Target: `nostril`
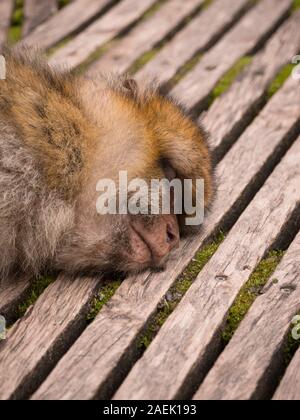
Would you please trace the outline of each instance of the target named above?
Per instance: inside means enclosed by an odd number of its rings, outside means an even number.
[[[175,238],[175,235],[172,233],[168,231],[167,232],[167,242],[170,243],[174,242]]]
[[[171,245],[178,241],[178,237],[177,236],[174,232],[174,230],[171,224],[168,223],[167,226],[167,243],[171,244]]]

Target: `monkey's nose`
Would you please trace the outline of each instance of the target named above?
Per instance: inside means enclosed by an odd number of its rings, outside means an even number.
[[[147,226],[143,225],[141,221],[134,221],[133,224],[134,228],[139,234],[150,250],[152,255],[152,260],[155,266],[160,266],[165,258],[174,248],[178,246],[180,238],[179,232],[179,228],[176,216],[172,215],[163,215],[155,220],[151,226]]]

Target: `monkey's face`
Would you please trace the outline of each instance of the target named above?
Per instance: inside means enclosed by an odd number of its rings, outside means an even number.
[[[122,85],[115,89],[110,86],[101,86],[97,92],[93,84],[93,89],[86,89],[83,96],[87,110],[97,127],[97,140],[95,141],[82,190],[76,202],[75,224],[58,255],[58,263],[61,268],[73,271],[115,271],[136,272],[148,268],[160,268],[164,266],[172,250],[178,246],[181,234],[187,230],[185,225],[186,215],[175,215],[174,195],[171,189],[169,212],[153,212],[151,205],[156,196],[162,204],[162,190],[156,190],[153,196],[153,180],[182,180],[187,179],[192,181],[192,202],[197,202],[195,195],[195,180],[200,179],[205,181],[205,206],[209,205],[212,195],[211,162],[203,131],[170,98],[162,96],[156,91],[141,92],[135,82],[124,79]],[[143,212],[129,211],[131,200],[143,208]],[[142,180],[144,185],[139,184],[134,192],[130,187],[137,180]],[[120,212],[122,199],[120,193],[125,193],[126,205]],[[139,192],[139,199],[133,200],[136,192]],[[110,181],[114,187],[110,191]],[[126,176],[127,190],[124,186]]]

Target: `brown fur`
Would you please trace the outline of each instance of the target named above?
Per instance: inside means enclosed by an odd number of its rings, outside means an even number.
[[[88,80],[63,71],[53,70],[37,55],[30,52],[6,51],[7,79],[0,82],[0,157],[0,192],[3,204],[0,210],[3,238],[11,237],[7,244],[0,243],[7,248],[0,261],[1,275],[6,275],[15,269],[37,273],[47,265],[68,271],[90,270],[99,272],[109,269],[130,271],[145,268],[150,263],[132,263],[121,248],[128,249],[133,257],[135,253],[133,244],[129,237],[127,220],[120,216],[100,216],[96,214],[95,207],[97,196],[95,185],[100,178],[116,178],[119,170],[127,170],[130,178],[141,177],[147,180],[164,176],[161,161],[167,161],[180,178],[205,178],[205,204],[210,205],[213,195],[212,167],[205,134],[173,99],[161,94],[158,87],[151,85],[139,87],[134,80],[125,76],[100,77],[96,80]],[[16,160],[13,164],[9,162],[13,155]],[[8,193],[13,182],[13,193]]]

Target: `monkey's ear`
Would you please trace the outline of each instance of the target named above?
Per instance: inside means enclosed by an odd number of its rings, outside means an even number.
[[[136,97],[138,93],[138,85],[136,81],[132,78],[127,78],[127,77],[124,79],[123,86],[130,96]]]

